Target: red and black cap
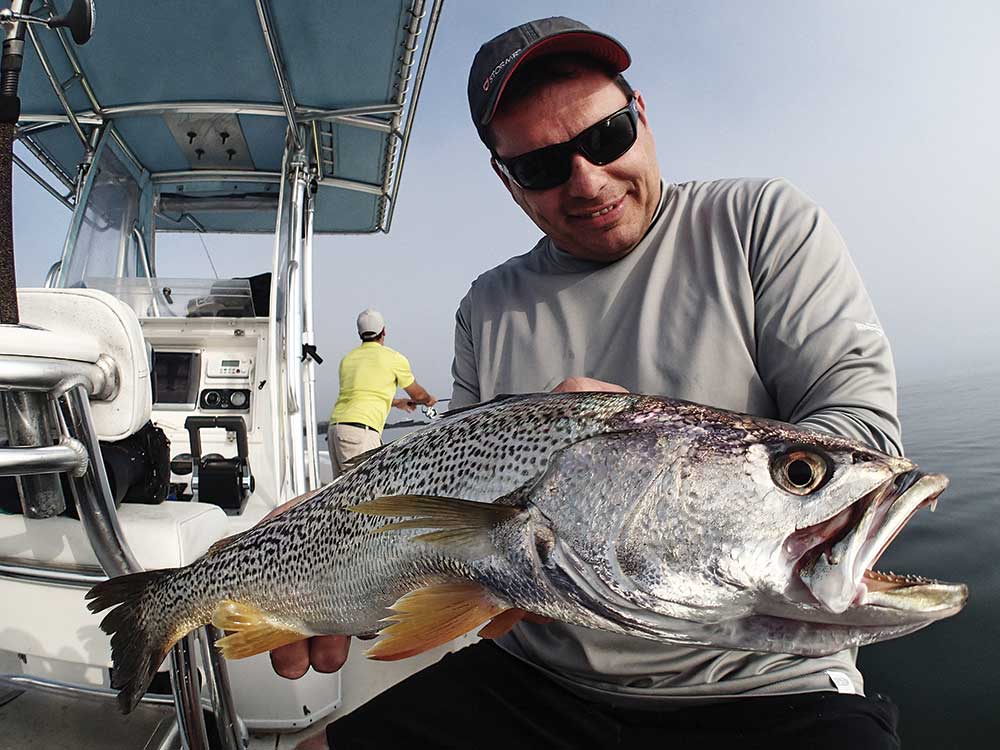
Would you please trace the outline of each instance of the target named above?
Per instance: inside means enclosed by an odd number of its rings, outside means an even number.
[[[571,52],[584,54],[607,64],[617,73],[626,70],[631,62],[630,55],[621,43],[609,35],[594,31],[581,22],[565,17],[552,17],[533,21],[514,27],[483,44],[474,59],[469,75],[468,94],[471,114],[480,136],[484,140],[485,129],[494,115],[505,86],[517,68],[527,60],[550,54]]]

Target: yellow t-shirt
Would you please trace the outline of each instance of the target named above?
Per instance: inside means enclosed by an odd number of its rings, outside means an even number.
[[[406,357],[397,351],[375,342],[363,342],[360,346],[352,350],[341,360],[339,369],[340,389],[338,398],[330,418],[331,422],[354,422],[367,425],[381,432],[384,426],[397,388],[405,388],[416,381]]]

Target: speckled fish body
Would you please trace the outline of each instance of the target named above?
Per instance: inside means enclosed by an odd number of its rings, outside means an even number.
[[[147,665],[186,632],[210,621],[235,632],[230,656],[249,655],[311,634],[384,634],[373,650],[380,659],[406,657],[464,632],[513,607],[584,626],[677,643],[814,655],[905,634],[958,611],[965,602],[965,586],[870,571],[879,554],[917,508],[934,502],[947,483],[942,475],[923,475],[906,459],[890,457],[849,440],[799,430],[790,425],[652,396],[593,393],[509,397],[449,416],[388,445],[299,505],[219,545],[187,568],[137,574],[94,587],[92,610],[118,605],[102,623],[112,638],[123,709],[135,704],[151,674]]]

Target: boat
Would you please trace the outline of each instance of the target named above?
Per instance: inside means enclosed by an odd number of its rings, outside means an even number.
[[[19,288],[2,299],[9,314],[0,327],[0,603],[0,703],[32,694],[39,706],[76,704],[106,745],[122,718],[115,706],[108,638],[84,605],[85,591],[110,575],[190,563],[218,540],[254,525],[274,508],[330,479],[319,457],[314,386],[319,355],[314,344],[312,259],[318,235],[388,233],[423,82],[443,0],[370,0],[364,3],[259,0],[229,3],[104,1],[64,0],[16,0],[2,19],[8,39],[24,39],[15,152],[7,156],[72,213],[65,242],[41,288]],[[286,747],[436,657],[434,653],[393,667],[353,660],[342,673],[285,680],[274,674],[266,654],[227,663],[212,645],[221,633],[210,626],[178,642],[140,706],[157,708],[154,725],[131,735],[137,747],[227,748]],[[167,233],[273,234],[273,263],[229,279],[164,278],[157,274],[157,240]]]

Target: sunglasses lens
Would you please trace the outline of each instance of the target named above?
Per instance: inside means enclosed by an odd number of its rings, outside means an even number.
[[[523,188],[531,190],[543,190],[555,187],[565,182],[571,176],[573,155],[578,152],[595,165],[606,165],[618,159],[631,148],[637,138],[637,117],[633,100],[628,107],[586,129],[571,141],[532,151],[503,162],[509,174]]]
[[[628,111],[617,113],[607,120],[597,124],[582,133],[578,141],[580,149],[591,162],[597,165],[603,165],[613,162],[629,150],[635,142],[637,135],[636,126]]]
[[[572,151],[556,146],[533,151],[511,160],[507,165],[511,174],[517,183],[526,189],[541,190],[554,187],[566,181],[570,176]]]

